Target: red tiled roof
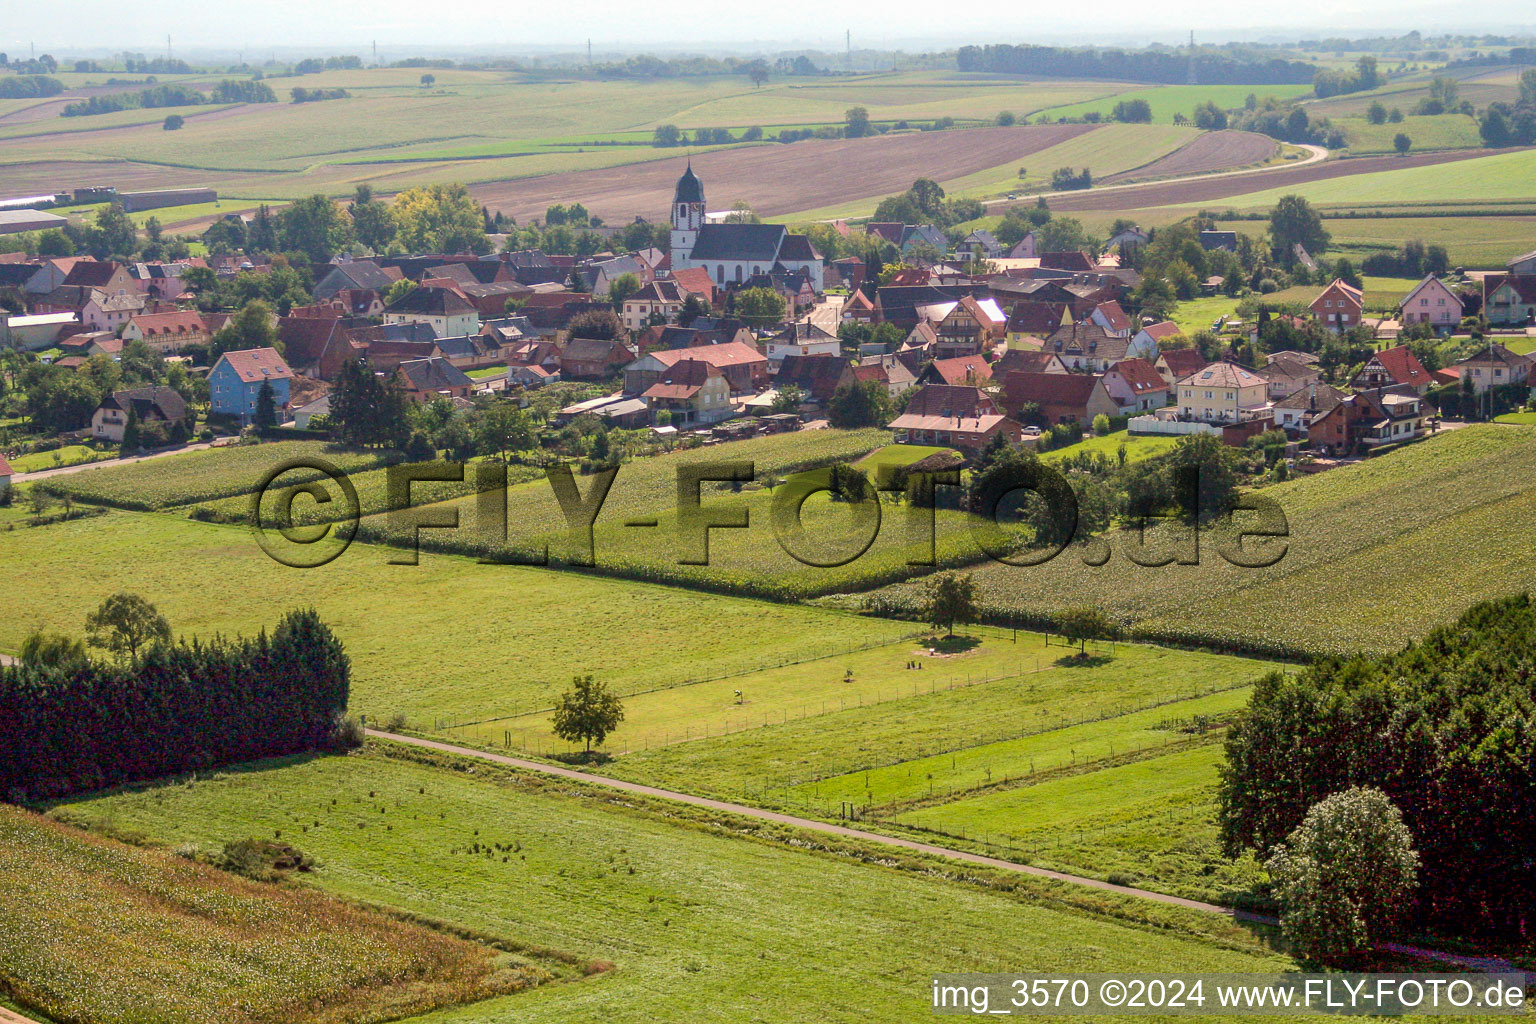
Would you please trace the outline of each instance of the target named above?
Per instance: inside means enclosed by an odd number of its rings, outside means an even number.
[[[242,382],[251,383],[274,379],[284,379],[293,377],[293,372],[275,349],[269,347],[246,350],[227,352],[221,356],[221,362],[227,362]]]
[[[1113,331],[1129,330],[1131,323],[1130,318],[1122,309],[1116,300],[1099,304],[1095,310],[1103,317]]]
[[[1207,362],[1196,349],[1173,349],[1161,353],[1159,358],[1167,365],[1170,373],[1176,380],[1190,375],[1205,367]]]
[[[1095,376],[1077,373],[1033,373],[1022,371],[1009,371],[1004,379],[1004,392],[1009,407],[1014,408],[1026,402],[1033,402],[1039,405],[1058,405],[1085,406],[1099,381]]]
[[[1141,330],[1155,340],[1159,340],[1178,335],[1182,333],[1178,325],[1170,320],[1144,325]]]
[[[169,312],[141,314],[131,320],[146,337],[166,334],[195,333],[207,330],[207,326],[201,313],[194,311],[176,311]]]
[[[1424,384],[1433,378],[1412,353],[1408,346],[1405,345],[1377,352],[1375,357],[1382,365],[1396,383],[1417,386]]]
[[[960,384],[990,380],[992,376],[991,367],[981,355],[976,354],[952,358],[933,360],[932,368],[946,384]]]
[[[1119,361],[1110,367],[1110,372],[1116,372],[1130,386],[1133,392],[1138,393],[1150,391],[1166,390],[1167,384],[1152,365],[1139,357]]]

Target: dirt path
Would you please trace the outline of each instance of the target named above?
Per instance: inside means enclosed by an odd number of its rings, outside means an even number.
[[[33,482],[57,476],[61,476],[98,468],[120,466],[212,448],[216,442],[201,442],[184,447],[123,458],[103,460],[17,474],[13,478],[13,483]],[[230,438],[215,439],[227,442]]]
[[[37,1024],[33,1019],[21,1015],[4,1007],[0,1007],[0,1024]]]
[[[1277,921],[1270,916],[1098,880],[887,835],[859,830],[826,822],[708,798],[442,742],[368,729],[368,737],[473,758],[526,770],[755,819],[917,852],[924,854],[1112,892],[1197,911],[1222,915],[1241,921],[1273,925]],[[1493,972],[1517,972],[1521,969],[1500,958],[1457,955],[1396,943],[1382,946],[1390,951],[1439,962]]]

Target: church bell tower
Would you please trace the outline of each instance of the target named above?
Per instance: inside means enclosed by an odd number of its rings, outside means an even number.
[[[687,261],[697,241],[699,231],[705,220],[705,203],[702,183],[692,170],[691,161],[677,183],[672,207],[671,256],[674,266]]]

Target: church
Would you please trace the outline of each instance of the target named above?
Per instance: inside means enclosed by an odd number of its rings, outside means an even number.
[[[703,183],[692,170],[691,161],[676,185],[671,217],[670,256],[672,269],[704,268],[719,287],[738,285],[758,275],[778,272],[805,273],[816,293],[823,293],[823,261],[806,236],[790,234],[783,225],[719,223],[707,222]]]

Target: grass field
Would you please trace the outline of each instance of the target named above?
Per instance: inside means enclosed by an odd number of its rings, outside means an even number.
[[[87,834],[16,808],[0,808],[0,987],[56,1019],[121,1024],[150,1020],[170,1024],[196,1024],[212,1020],[251,1024],[391,1019],[514,992],[577,970],[545,957],[509,955],[363,909],[313,890],[252,882],[168,853],[141,849]]]
[[[1219,918],[1022,879],[1011,893],[989,885],[985,869],[965,869],[974,882],[954,882],[920,861],[904,872],[900,855],[879,853],[886,866],[789,846],[782,830],[748,827],[673,805],[656,814],[642,798],[617,799],[483,765],[461,773],[394,759],[375,749],[360,756],[321,759],[258,771],[230,771],[192,783],[72,803],[62,813],[142,831],[164,842],[216,846],[229,836],[283,831],[324,864],[311,883],[331,892],[609,961],[618,969],[578,984],[553,986],[436,1015],[443,1022],[606,1020],[616,1022],[670,1019],[779,1022],[896,1020],[927,1013],[929,978],[934,971],[1037,969],[1172,971],[1286,969],[1248,930]],[[516,852],[475,855],[475,844],[506,844]]]
[[[1395,152],[1395,136],[1400,133],[1408,135],[1415,150],[1479,148],[1483,145],[1476,118],[1462,114],[1408,115],[1399,123],[1387,122],[1379,125],[1371,124],[1366,118],[1339,118],[1333,123],[1345,133],[1350,153],[1357,155]]]
[[[1358,259],[1372,252],[1400,249],[1404,242],[1415,239],[1446,246],[1452,265],[1476,268],[1502,268],[1511,256],[1527,251],[1536,230],[1536,216],[1395,217],[1371,218],[1325,217],[1325,225],[1332,236],[1332,248]]]
[[[1415,202],[1452,202],[1465,204],[1483,201],[1536,199],[1536,148],[1438,164],[1344,176],[1235,196],[1221,201],[1220,208],[1246,209],[1271,207],[1283,195],[1300,194],[1316,204],[1327,205],[1355,204],[1388,205]]]
[[[87,445],[66,445],[52,451],[31,453],[9,461],[13,469],[19,473],[25,473],[115,458],[117,453],[112,451],[102,451]]]
[[[196,523],[175,515],[117,513],[33,530],[0,531],[0,549],[8,564],[28,566],[28,595],[13,589],[0,602],[0,646],[13,651],[33,627],[80,633],[85,615],[116,589],[137,592],[156,604],[179,635],[252,634],[292,606],[314,606],[343,639],[354,662],[352,707],[378,720],[399,712],[421,723],[478,719],[549,704],[576,673],[593,673],[620,689],[637,689],[755,669],[812,653],[825,654],[908,634],[912,624],[850,617],[843,613],[752,601],[534,568],[479,564],[469,557],[425,555],[420,566],[389,565],[396,552],[360,544],[322,569],[295,570],[268,559],[245,527]],[[636,657],[643,651],[663,651],[666,656]]]
[[[1127,462],[1136,462],[1168,450],[1175,444],[1177,439],[1169,436],[1130,435],[1127,431],[1122,430],[1100,437],[1092,437],[1078,443],[1049,451],[1040,456],[1044,462],[1055,462],[1081,454],[1100,455],[1111,460],[1117,460],[1121,446],[1125,446]]]
[[[1389,312],[1398,308],[1403,298],[1420,282],[1416,279],[1366,276],[1361,278],[1363,286],[1363,302],[1365,311],[1381,313]],[[1317,285],[1298,285],[1262,296],[1263,300],[1274,305],[1307,305],[1320,294],[1322,287]],[[1209,322],[1204,327],[1209,328]]]
[[[1248,94],[1256,94],[1262,99],[1269,96],[1284,98],[1304,95],[1312,89],[1308,84],[1253,86],[1241,85],[1211,85],[1146,87],[1133,89],[1094,100],[1050,108],[1043,112],[1052,117],[1073,117],[1092,112],[1108,117],[1118,101],[1144,98],[1151,106],[1153,122],[1159,124],[1171,123],[1176,112],[1191,117],[1195,106],[1209,99],[1224,109],[1241,108]]]
[[[1090,567],[1072,549],[1045,565],[1026,570],[993,563],[975,571],[984,604],[998,617],[1090,604],[1132,623],[1143,636],[1196,638],[1212,645],[1321,653],[1389,650],[1453,617],[1474,602],[1529,588],[1536,566],[1523,526],[1536,511],[1536,493],[1528,488],[1529,473],[1536,472],[1536,430],[1518,425],[1468,426],[1352,466],[1300,478],[1262,490],[1284,510],[1289,530],[1284,557],[1266,569],[1233,567],[1215,554],[1219,537],[1203,539],[1199,565],[1142,568],[1124,556],[1130,537],[1108,537],[1115,554],[1104,566]],[[908,583],[882,592],[895,601],[911,600],[916,590]]]

